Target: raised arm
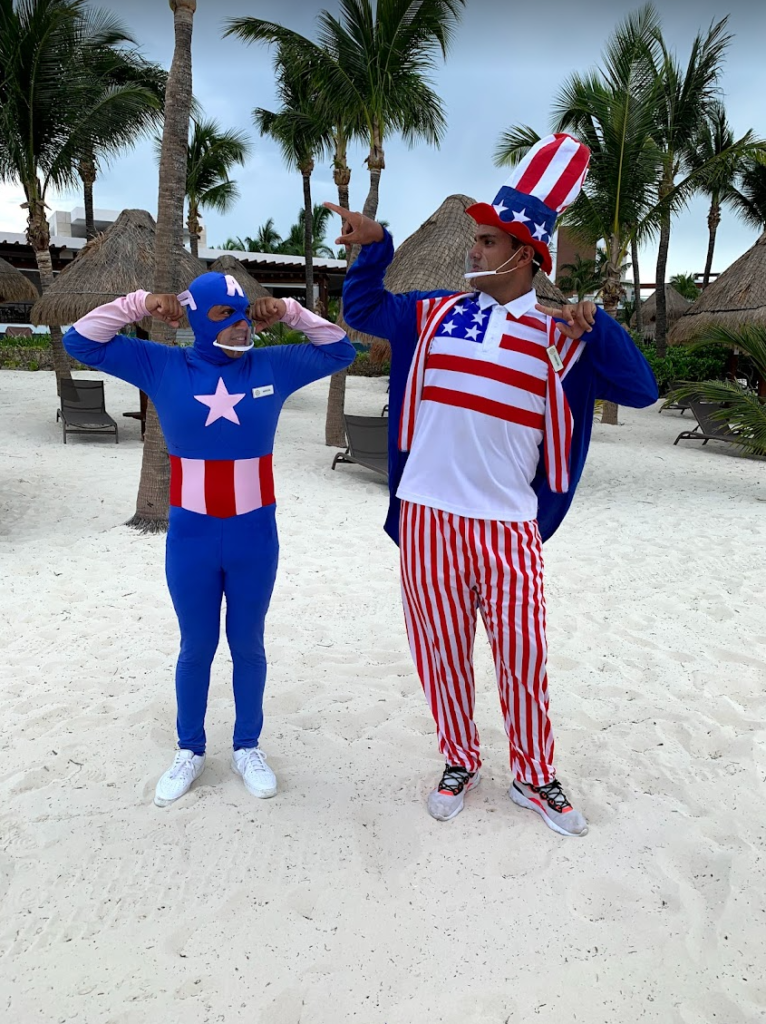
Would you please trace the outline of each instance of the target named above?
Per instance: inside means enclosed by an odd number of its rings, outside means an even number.
[[[151,396],[155,392],[173,350],[166,346],[118,334],[122,328],[151,314],[177,328],[183,311],[175,296],[154,294],[143,291],[137,291],[96,308],[75,323],[64,336],[63,342],[68,354],[88,366],[92,366],[135,385]]]
[[[346,322],[356,330],[389,340],[393,348],[405,345],[411,349],[417,337],[417,304],[420,299],[452,294],[448,291],[393,293],[385,290],[384,277],[394,255],[393,238],[380,224],[361,214],[350,211],[325,201],[324,206],[343,217],[344,225],[341,236],[336,240],[336,244],[362,246],[359,255],[347,271],[343,291],[343,316]]]
[[[268,351],[274,374],[276,387],[283,399],[305,385],[341,370],[352,363],[357,353],[341,328],[306,309],[294,299],[261,298],[253,304],[254,325],[256,330],[261,330],[279,321],[305,334],[309,343],[276,346],[270,347]]]

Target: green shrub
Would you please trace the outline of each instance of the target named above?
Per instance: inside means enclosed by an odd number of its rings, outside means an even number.
[[[50,333],[40,333],[24,337],[25,336],[16,337],[3,335],[0,339],[0,346],[14,348],[50,348]]]
[[[390,360],[386,360],[381,364],[371,364],[368,351],[360,351],[357,355],[353,363],[349,366],[348,371],[349,375],[370,377],[387,376],[390,374]]]
[[[724,379],[729,350],[717,345],[709,345],[693,350],[683,345],[669,347],[664,357],[658,357],[655,345],[636,340],[636,343],[646,358],[656,378],[660,394],[664,395],[670,390],[673,383],[683,381],[693,382]]]

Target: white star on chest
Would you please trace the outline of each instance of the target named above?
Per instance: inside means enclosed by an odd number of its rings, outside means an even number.
[[[488,314],[478,311],[473,317],[474,323],[482,326],[485,318]]]
[[[211,395],[194,395],[196,400],[209,407],[209,411],[205,426],[209,426],[222,417],[239,426],[240,422],[234,408],[245,396],[245,394],[230,394],[220,376],[215,393]]]
[[[442,331],[447,334],[451,336],[455,329],[457,325],[454,321],[450,321],[442,325]]]
[[[476,341],[478,337],[479,332],[478,327],[474,326],[466,331],[466,338],[471,340]]]

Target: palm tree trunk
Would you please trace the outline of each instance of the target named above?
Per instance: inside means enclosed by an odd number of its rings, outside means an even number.
[[[96,233],[94,208],[93,189],[96,178],[96,169],[94,160],[92,155],[88,155],[79,160],[78,171],[83,184],[83,194],[85,217],[86,240],[90,240],[95,237]]]
[[[612,235],[608,246],[609,256],[607,264],[605,281],[602,292],[604,311],[611,316],[615,317],[622,291],[621,274],[620,270],[621,264],[619,249],[619,241],[616,236]],[[608,425],[618,425],[618,404],[606,401],[603,404],[601,423]]]
[[[376,218],[379,200],[379,189],[382,170],[385,169],[385,159],[382,141],[382,134],[377,123],[373,129],[369,155],[366,161],[370,175],[370,188],[363,209],[363,214],[373,220]]]
[[[643,330],[643,322],[641,298],[638,246],[634,238],[631,242],[631,258],[633,274],[634,286],[635,320],[635,329],[640,337]]]
[[[707,254],[702,283],[702,289],[706,288],[709,283],[712,266],[715,247],[717,230],[720,223],[720,205],[715,196],[712,200],[708,216],[709,238]]]
[[[32,197],[28,203],[27,242],[33,249],[40,278],[41,292],[45,292],[54,280],[50,250],[50,233],[45,214],[45,201],[39,197],[37,188],[32,188]],[[57,392],[60,396],[60,384],[62,379],[71,379],[69,359],[63,346],[61,329],[57,326],[49,326],[51,341],[51,349]]]
[[[325,428],[325,442],[327,446],[345,447],[347,443],[344,418],[346,385],[348,369],[344,368],[331,376],[328,394]],[[338,203],[345,209],[349,209],[349,190],[351,171],[345,161],[345,148],[342,154],[336,149],[334,177],[338,190]],[[350,248],[345,248],[347,268],[355,257]],[[349,331],[342,317],[343,308],[341,299],[339,318],[339,324],[344,330]]]
[[[345,209],[349,209],[349,190],[351,174],[351,170],[347,162],[347,145],[344,133],[339,128],[336,132],[335,149],[333,164],[333,172],[334,182],[338,190],[339,205]]]
[[[197,259],[199,255],[200,222],[196,203],[190,199],[187,221],[187,229],[189,234],[190,248],[191,254]]]
[[[311,191],[311,176],[314,166],[313,159],[310,165],[306,164],[302,170],[304,207],[304,232],[305,266],[306,309],[314,311],[314,283],[313,260],[313,211]]]
[[[667,308],[665,287],[671,225],[671,216],[670,211],[666,211],[661,214],[658,251],[655,277],[656,295],[655,334],[655,345],[658,358],[664,358],[667,351]],[[673,187],[672,171],[666,170],[660,185],[660,200],[664,200]]]
[[[159,174],[158,214],[155,241],[154,292],[159,293],[177,292],[180,287],[174,253],[181,249],[183,238],[183,215],[186,186],[189,122],[192,98],[192,75],[191,42],[196,0],[168,0],[174,16],[174,52],[166,89],[163,132]],[[128,524],[143,532],[161,532],[167,528],[169,500],[169,462],[165,443],[153,403],[148,404],[141,473],[135,513]],[[151,339],[168,344],[174,341],[174,332],[155,319],[152,324]]]

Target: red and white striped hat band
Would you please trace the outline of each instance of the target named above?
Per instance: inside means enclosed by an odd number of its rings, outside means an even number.
[[[586,176],[590,158],[590,149],[572,136],[562,133],[546,136],[532,147],[501,188],[492,204],[480,203],[469,206],[466,212],[480,224],[497,227],[533,247],[542,259],[543,269],[548,273],[553,268],[548,245],[554,231],[557,218],[577,198]]]

